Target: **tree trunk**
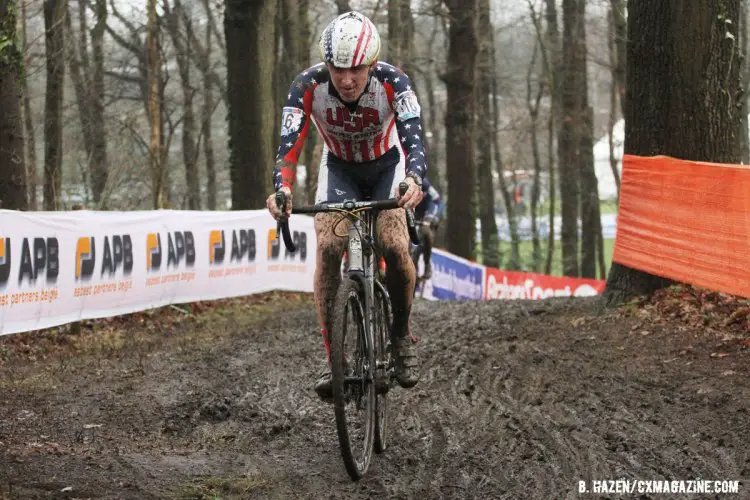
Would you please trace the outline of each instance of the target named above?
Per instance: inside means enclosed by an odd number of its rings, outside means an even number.
[[[739,19],[741,61],[743,61],[742,70],[742,81],[743,97],[741,101],[742,108],[741,115],[741,119],[742,123],[741,128],[742,132],[740,136],[741,150],[741,162],[746,165],[750,164],[750,126],[748,118],[749,109],[748,104],[750,89],[750,60],[748,60],[748,0],[741,0],[740,7],[740,21]]]
[[[66,10],[66,0],[44,0],[46,66],[47,74],[45,105],[45,156],[44,179],[44,209],[50,211],[61,209],[62,159],[62,136],[63,118],[62,113],[64,78],[64,18]]]
[[[453,111],[446,119],[446,153],[448,184],[447,231],[452,236],[448,241],[448,251],[468,259],[473,259],[475,254],[475,219],[473,204],[476,182],[473,148],[475,74],[478,45],[475,23],[477,15],[476,0],[444,0],[450,11],[451,20],[449,32],[450,42],[445,79],[447,90],[447,101],[452,103]]]
[[[511,241],[511,252],[510,261],[504,267],[513,270],[517,270],[521,268],[520,248],[520,239],[518,234],[517,219],[513,202],[504,176],[505,170],[503,165],[502,156],[499,140],[499,94],[497,90],[497,83],[499,75],[497,69],[497,59],[493,43],[492,100],[492,119],[493,141],[493,148],[495,160],[495,166],[498,178],[498,183],[502,196],[506,215],[508,222]]]
[[[442,129],[439,125],[438,120],[438,107],[435,97],[435,79],[434,64],[429,64],[426,71],[422,75],[425,83],[424,88],[428,106],[427,110],[422,109],[427,115],[427,133],[425,133],[425,144],[428,161],[429,171],[428,175],[432,184],[440,193],[444,193],[444,184],[442,181],[440,160],[440,146],[441,142],[440,135]],[[427,49],[428,59],[431,63],[434,59],[434,46],[440,24],[437,15],[434,20],[433,29],[431,33]]]
[[[212,48],[212,23],[206,23],[205,44],[205,56],[201,61],[201,70],[203,77],[203,97],[202,120],[202,129],[206,170],[207,205],[209,210],[217,210],[217,196],[216,171],[212,135],[212,125],[211,121],[214,109],[214,104],[211,74],[210,76],[211,61],[210,56]]]
[[[0,209],[26,210],[28,206],[26,196],[26,170],[24,160],[24,148],[23,121],[21,104],[22,100],[22,91],[21,80],[23,73],[23,56],[19,50],[16,21],[17,4],[11,0],[0,0],[0,111],[0,171]],[[1,47],[3,40],[11,42]]]
[[[301,201],[310,204],[314,202],[315,193],[317,188],[317,181],[318,163],[320,160],[320,155],[316,158],[315,152],[318,139],[318,134],[309,133],[304,146],[304,163],[306,167],[306,174],[305,185],[300,187],[298,191],[302,196]],[[300,61],[300,67],[308,67],[311,65],[309,48],[314,42],[309,13],[309,0],[297,0],[299,3],[299,40],[301,48],[299,55]]]
[[[556,243],[555,219],[557,203],[557,188],[555,158],[554,152],[557,127],[562,121],[561,103],[562,99],[561,82],[561,51],[557,11],[555,0],[545,0],[545,19],[547,24],[542,53],[544,63],[551,95],[551,111],[548,122],[548,137],[549,205],[548,224],[549,228],[547,254],[545,265],[545,274],[552,274],[552,263],[555,251]]]
[[[630,0],[628,4],[628,61],[637,61],[637,65],[628,63],[627,80],[625,152],[645,156],[664,155],[691,160],[738,164],[740,158],[739,134],[741,133],[740,74],[738,32],[740,0],[720,0],[713,2],[684,2],[676,0],[655,3],[651,0]],[[671,281],[615,263],[610,271],[604,296],[605,304],[614,305],[637,295],[649,294]]]
[[[544,93],[544,83],[539,83],[535,97],[532,90],[532,78],[536,68],[536,58],[539,45],[539,41],[535,40],[531,61],[528,68],[526,83],[526,100],[530,118],[531,145],[533,161],[533,169],[534,173],[532,187],[530,210],[532,241],[532,268],[535,272],[539,272],[541,265],[541,247],[539,237],[537,220],[538,214],[538,206],[540,194],[541,162],[538,139],[538,123],[540,103]],[[532,10],[532,16],[536,15]]]
[[[614,26],[614,40],[616,56],[616,62],[613,71],[616,87],[620,103],[621,113],[624,118],[625,114],[626,84],[626,71],[628,30],[626,14],[627,9],[626,0],[610,0]]]
[[[299,72],[308,67],[307,64],[302,63],[301,22],[299,0],[281,0],[279,4],[279,14],[280,22],[276,25],[280,26],[280,34],[283,42],[281,50],[281,56],[278,65],[280,80],[277,84],[279,109],[284,106],[287,98],[287,90]],[[294,182],[293,191],[297,199],[301,199],[301,192],[304,192],[304,186]],[[276,113],[276,123],[280,125],[280,114]],[[297,165],[293,165],[295,180],[297,176]]]
[[[96,22],[92,30],[91,35],[93,62],[93,68],[92,85],[90,95],[91,113],[90,122],[93,129],[92,138],[91,173],[93,199],[100,209],[108,208],[105,193],[109,176],[109,170],[107,149],[106,128],[104,116],[104,35],[107,19],[107,7],[106,0],[95,0],[94,6],[96,17]]]
[[[153,209],[165,208],[168,204],[169,199],[166,171],[166,166],[164,160],[164,133],[162,93],[161,62],[159,35],[160,35],[156,9],[156,0],[147,0],[147,37],[148,59],[147,65],[148,75],[148,107],[150,123],[150,139],[149,143],[152,183]]]
[[[563,0],[563,47],[561,81],[562,113],[563,117],[559,134],[558,150],[559,164],[559,180],[561,203],[561,237],[563,274],[567,276],[579,276],[578,253],[578,226],[580,163],[579,138],[578,133],[581,116],[581,76],[579,59],[585,55],[585,46],[581,46],[577,36],[577,25],[585,21],[578,16],[578,3],[584,0]]]
[[[190,79],[190,58],[191,22],[187,17],[181,15],[182,7],[179,0],[175,0],[175,8],[171,9],[168,0],[164,0],[164,6],[166,26],[174,45],[178,69],[180,76],[183,98],[182,141],[183,162],[185,169],[185,176],[187,192],[186,196],[187,208],[191,210],[200,210],[200,180],[197,163],[197,153],[195,115],[193,105],[193,90]],[[185,37],[180,30],[180,18],[184,19]]]
[[[593,147],[593,112],[588,103],[588,91],[585,20],[585,0],[578,0],[576,30],[575,37],[577,46],[575,62],[578,75],[579,109],[575,116],[578,117],[577,127],[580,191],[581,233],[581,245],[580,276],[587,278],[595,278],[597,263],[597,246],[600,226],[598,184],[595,173]]]
[[[499,235],[494,211],[495,207],[494,188],[492,163],[493,129],[483,122],[478,128],[477,160],[478,194],[478,205],[481,227],[482,261],[485,266],[500,267],[499,256]],[[479,31],[482,35],[479,41],[477,96],[477,109],[489,110],[491,105],[490,96],[492,89],[492,53],[492,47],[494,40],[490,15],[490,5],[489,0],[479,0]],[[485,121],[486,117],[479,118]]]
[[[608,129],[608,143],[610,167],[615,181],[617,192],[617,199],[619,204],[620,185],[621,181],[618,169],[618,159],[615,155],[614,136],[613,131],[617,121],[618,79],[617,71],[618,67],[618,58],[616,40],[615,7],[618,0],[614,0],[608,18],[608,43],[610,66],[610,101]]]
[[[85,180],[89,179],[88,173],[91,165],[93,145],[93,126],[91,122],[91,85],[88,67],[88,47],[86,34],[88,31],[85,12],[86,3],[81,0],[79,8],[83,12],[80,18],[79,32],[80,36],[76,37],[73,28],[70,12],[66,9],[65,19],[66,37],[66,56],[69,68],[69,72],[73,85],[81,129],[82,138],[87,161],[83,171],[83,176]],[[76,50],[76,41],[78,37],[78,50]]]
[[[37,193],[38,177],[36,155],[36,146],[34,125],[31,107],[27,78],[22,78],[22,89],[23,95],[22,108],[24,120],[25,142],[25,165],[27,192],[28,210],[38,210]],[[22,54],[29,54],[29,45],[27,35],[27,21],[26,0],[21,0],[21,14],[22,16],[21,25],[23,44]],[[24,59],[24,67],[28,67],[28,59]]]
[[[587,278],[596,278],[597,249],[601,226],[598,187],[598,183],[595,173],[592,135],[593,129],[593,110],[587,106],[587,110],[582,110],[583,119],[580,125],[579,145],[580,155],[581,209],[581,227],[582,231],[581,246],[581,276]],[[588,100],[584,95],[583,100],[586,104]]]
[[[268,77],[274,73],[275,54],[267,49],[275,45],[275,24],[276,0],[226,0],[225,27],[228,60],[227,65],[229,104],[229,127],[230,171],[232,187],[232,207],[236,210],[262,207],[271,186],[271,176],[274,153],[269,130],[273,125],[277,111],[274,99],[273,79]]]
[[[408,74],[412,73],[411,61],[413,52],[414,22],[411,9],[411,4],[410,0],[388,0],[388,53],[387,51],[388,62],[400,68]]]

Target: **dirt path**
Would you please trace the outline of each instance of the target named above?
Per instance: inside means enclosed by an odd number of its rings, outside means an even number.
[[[237,302],[149,332],[132,322],[83,337],[57,349],[34,362],[7,353],[0,371],[0,498],[223,498],[424,498],[578,498],[578,480],[605,479],[741,479],[739,498],[750,498],[750,414],[750,354],[741,341],[723,339],[678,324],[652,325],[637,316],[597,316],[595,300],[559,299],[544,302],[418,303],[413,314],[415,331],[422,336],[423,379],[414,391],[395,391],[390,450],[374,459],[368,477],[352,484],[343,468],[332,423],[332,408],[316,399],[311,384],[323,366],[313,307],[308,298],[274,295],[253,304]],[[0,353],[8,351],[9,339],[2,339]],[[687,498],[726,498],[694,495]]]

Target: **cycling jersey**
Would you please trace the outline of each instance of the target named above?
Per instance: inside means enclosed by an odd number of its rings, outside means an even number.
[[[273,175],[274,188],[278,190],[283,186],[290,186],[293,181],[293,172],[289,169],[280,167],[279,162],[297,163],[312,120],[325,144],[320,177],[332,157],[353,167],[370,164],[396,147],[405,163],[405,172],[414,172],[423,178],[427,168],[422,136],[421,111],[416,95],[406,74],[388,63],[378,61],[373,68],[363,94],[356,103],[346,104],[340,99],[331,81],[327,66],[323,63],[317,64],[299,74],[295,79],[288,94],[286,103],[282,111],[281,140],[278,150]],[[403,169],[398,177],[403,178]]]

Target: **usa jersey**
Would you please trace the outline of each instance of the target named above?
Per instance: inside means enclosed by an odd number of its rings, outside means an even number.
[[[379,158],[395,146],[400,147],[406,160],[406,170],[424,177],[427,168],[420,115],[421,109],[408,76],[401,70],[385,62],[377,62],[374,67],[363,94],[355,105],[348,105],[341,101],[331,81],[327,66],[323,63],[317,64],[299,74],[295,79],[287,96],[287,100],[282,112],[281,131],[281,141],[278,148],[273,177],[275,190],[291,185],[293,178],[291,169],[281,168],[280,163],[297,164],[312,120],[326,145],[328,152],[344,162],[356,164],[370,161]]]

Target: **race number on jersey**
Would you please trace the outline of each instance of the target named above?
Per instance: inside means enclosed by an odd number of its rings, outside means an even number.
[[[304,113],[302,109],[294,107],[284,107],[282,113],[281,132],[281,136],[285,136],[293,134],[299,131]]]
[[[414,91],[409,90],[398,94],[395,100],[395,110],[398,115],[398,120],[405,121],[420,116],[421,109]]]

